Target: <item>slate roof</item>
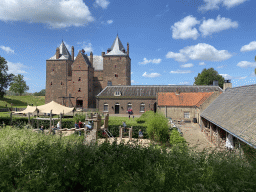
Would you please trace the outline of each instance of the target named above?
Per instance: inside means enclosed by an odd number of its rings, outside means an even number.
[[[108,86],[103,89],[97,96],[100,97],[112,97],[116,91],[121,91],[122,95],[118,97],[155,97],[156,99],[156,94],[159,92],[173,92],[177,91],[177,89],[181,92],[211,92],[218,91],[222,92],[221,88],[217,86],[197,86],[179,85],[181,86],[173,85],[159,85],[137,86],[131,85],[133,86]]]
[[[84,59],[87,64],[87,65],[91,66],[91,64],[89,59],[87,55],[88,54],[85,54],[81,52],[80,52],[82,55]]]
[[[71,60],[71,56],[66,46],[62,40],[62,42],[60,46],[59,45],[60,53],[59,57],[61,57],[58,59],[63,60]],[[55,55],[48,60],[56,60],[56,52]]]
[[[214,124],[215,124],[226,131],[255,148],[256,148],[256,85],[250,85],[246,86],[225,89],[227,90],[223,93],[206,108],[201,115],[203,117]]]
[[[106,55],[127,55],[125,52],[124,54],[122,50],[121,52],[122,48],[123,50],[124,48],[117,34],[116,40],[115,38],[113,45],[112,43],[112,45],[110,49],[112,50],[110,52],[105,54]]]
[[[159,91],[157,99],[158,106],[190,106],[190,107],[194,106],[201,107],[199,106],[215,92],[194,92],[186,93],[188,92],[178,94],[174,92],[168,92],[164,93]]]

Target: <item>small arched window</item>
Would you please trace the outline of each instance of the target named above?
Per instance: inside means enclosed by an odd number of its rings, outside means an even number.
[[[63,85],[62,81],[61,84],[62,85]]]
[[[52,85],[52,82],[49,84]]]
[[[81,92],[81,88],[79,88],[78,92]]]
[[[115,74],[115,77],[118,77],[118,74]]]
[[[81,81],[81,77],[79,77],[78,81]]]
[[[145,112],[145,105],[146,104],[142,103],[140,105],[140,112]]]

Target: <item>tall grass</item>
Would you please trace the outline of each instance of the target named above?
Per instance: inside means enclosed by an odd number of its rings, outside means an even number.
[[[212,153],[208,154],[204,152],[196,154],[190,151],[182,151],[175,147],[168,153],[164,150],[156,149],[154,147],[142,148],[138,145],[134,146],[113,143],[112,145],[105,143],[99,146],[95,145],[87,146],[82,145],[82,138],[74,135],[61,139],[56,136],[47,136],[40,134],[34,133],[29,130],[18,130],[8,127],[0,130],[0,190],[3,191],[253,191],[256,187],[256,168],[255,164],[247,164],[243,159],[239,158],[232,153]]]
[[[4,98],[1,98],[0,101],[0,108],[6,108],[6,104],[8,108],[11,108],[11,104],[13,104],[12,107],[15,108],[26,108],[29,103],[29,105],[33,104],[35,106],[44,105],[45,103],[45,96],[39,96],[28,95],[24,96],[4,96]]]

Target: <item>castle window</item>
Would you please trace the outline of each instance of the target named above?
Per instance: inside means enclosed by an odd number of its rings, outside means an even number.
[[[114,94],[114,96],[121,96],[122,95],[121,91],[116,91]]]
[[[61,84],[62,85],[63,85],[62,81]]]
[[[189,112],[184,112],[184,117],[185,119],[189,119],[190,117],[189,116]]]
[[[132,107],[132,104],[129,102],[127,105],[127,112],[130,108],[131,111]]]
[[[121,56],[120,59],[121,61]]]
[[[52,85],[52,82],[49,84]]]
[[[81,92],[81,88],[79,88],[78,92]]]
[[[79,77],[78,81],[81,81],[81,77]]]
[[[116,75],[115,73],[115,77],[118,77],[117,73]]]
[[[108,81],[107,86],[112,86],[112,81]]]
[[[145,105],[146,104],[142,103],[140,105],[140,112],[145,112]]]
[[[108,112],[108,104],[106,102],[104,105],[104,112]]]
[[[54,69],[51,70],[54,71]]]
[[[116,69],[116,64],[115,67]]]

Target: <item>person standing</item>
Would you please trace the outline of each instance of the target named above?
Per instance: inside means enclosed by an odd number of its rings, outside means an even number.
[[[82,128],[83,126],[82,122],[80,120],[78,124],[79,128]]]
[[[44,126],[42,124],[40,129],[42,132],[43,134],[44,131]]]
[[[143,138],[143,134],[140,128],[139,133],[139,138]]]

